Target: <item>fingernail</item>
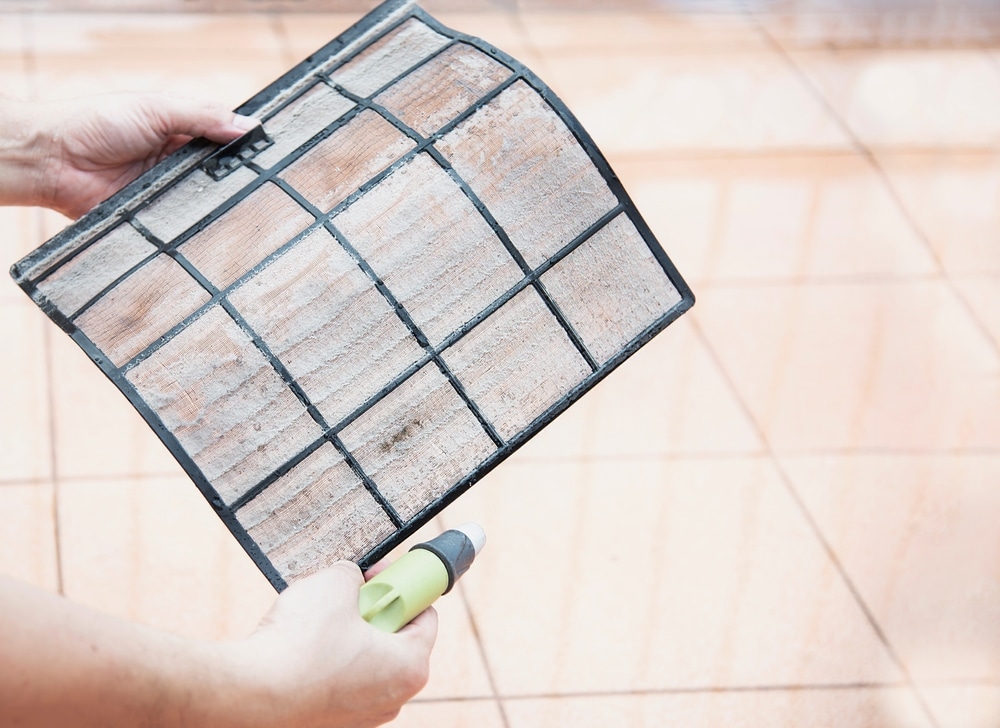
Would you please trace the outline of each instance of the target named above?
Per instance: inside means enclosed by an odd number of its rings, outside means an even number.
[[[234,114],[232,122],[233,126],[245,132],[249,131],[260,125],[261,122],[257,119],[251,117],[238,114]]]

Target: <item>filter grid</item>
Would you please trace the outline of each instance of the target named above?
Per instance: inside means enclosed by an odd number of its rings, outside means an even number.
[[[221,518],[277,589],[343,557],[368,567],[491,470],[693,304],[694,298],[586,132],[553,93],[523,65],[487,43],[449,30],[420,9],[392,0],[240,108],[243,114],[262,109],[268,144],[227,155],[223,173],[160,164],[109,202],[118,217],[105,224],[71,227],[13,268],[16,281],[108,375],[168,447]]]

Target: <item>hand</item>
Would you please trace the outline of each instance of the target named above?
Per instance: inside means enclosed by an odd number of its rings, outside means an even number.
[[[258,700],[245,703],[251,714],[243,716],[243,726],[292,726],[299,728],[365,728],[393,720],[403,705],[427,683],[430,651],[437,633],[437,614],[431,607],[394,635],[383,633],[362,620],[358,611],[358,592],[364,580],[356,564],[341,562],[326,570],[293,584],[279,598],[256,632],[247,640],[227,646],[249,683],[258,686]]]
[[[202,136],[219,143],[232,141],[258,124],[256,120],[240,116],[219,106],[164,94],[147,93],[143,94],[110,94],[86,100],[28,103],[6,99],[0,101],[0,202],[7,204],[26,204],[47,206],[75,219],[120,189],[194,137]]]
[[[218,643],[187,639],[104,615],[65,599],[0,577],[0,725],[18,725],[27,728],[129,726],[164,728],[366,728],[388,722],[427,681],[430,652],[437,630],[437,615],[431,608],[396,634],[385,634],[361,619],[358,609],[359,590],[363,580],[358,567],[346,561],[292,585],[279,598],[256,632],[244,640]]]

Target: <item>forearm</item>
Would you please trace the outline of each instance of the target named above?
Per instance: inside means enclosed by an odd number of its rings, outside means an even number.
[[[240,696],[233,692],[238,670],[219,645],[188,640],[106,616],[58,597],[0,577],[0,725],[35,727],[141,726],[150,728],[224,726],[235,717],[225,706],[241,707]]]
[[[0,205],[44,205],[51,196],[51,189],[45,189],[46,169],[51,166],[53,151],[55,147],[54,131],[47,128],[33,104],[17,99],[0,96]]]
[[[356,565],[342,561],[285,589],[253,635],[235,642],[210,643],[188,640],[100,614],[65,599],[0,577],[0,726],[15,725],[25,728],[78,728],[127,726],[131,728],[365,728],[386,723],[427,681],[428,657],[437,630],[437,615],[431,607],[396,634],[385,634],[363,621],[358,610],[358,593],[364,578]]]

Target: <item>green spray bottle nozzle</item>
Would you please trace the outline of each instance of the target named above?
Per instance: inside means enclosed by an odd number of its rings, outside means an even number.
[[[479,525],[470,523],[444,532],[432,540],[415,545],[410,551],[362,586],[359,598],[359,606],[362,617],[374,626],[386,632],[395,632],[425,610],[440,596],[450,591],[454,584],[467,570],[485,543],[485,533]]]

